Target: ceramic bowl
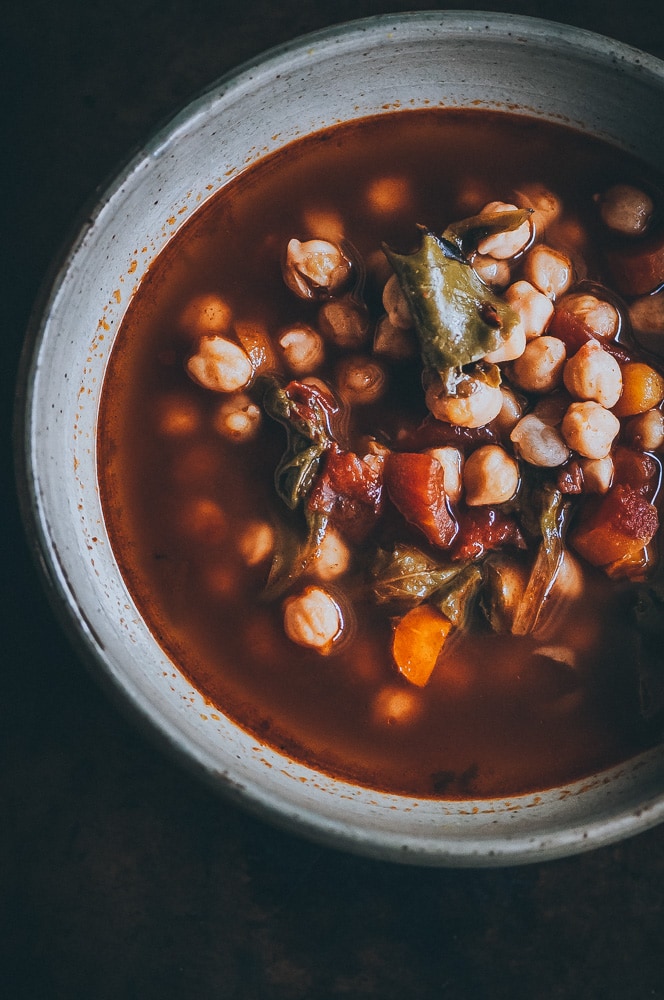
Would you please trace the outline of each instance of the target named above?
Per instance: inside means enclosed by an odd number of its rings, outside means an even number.
[[[433,105],[506,110],[566,124],[618,145],[661,167],[664,162],[664,63],[592,33],[542,21],[502,15],[465,12],[427,13],[372,18],[317,33],[271,52],[222,79],[147,143],[104,192],[64,255],[36,313],[28,338],[19,390],[19,480],[26,522],[52,600],[73,641],[100,680],[125,708],[198,776],[265,818],[316,840],[376,857],[430,865],[485,866],[539,861],[596,847],[643,830],[664,819],[664,751],[658,749],[578,783],[508,800],[432,801],[380,793],[322,775],[274,751],[224,717],[211,718],[204,699],[165,656],[138,613],[119,572],[106,533],[96,479],[96,426],[100,391],[109,354],[129,300],[156,256],[197,208],[247,166],[298,137],[337,122],[395,109]]]

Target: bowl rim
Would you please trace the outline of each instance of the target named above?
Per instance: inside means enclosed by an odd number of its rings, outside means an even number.
[[[80,614],[58,565],[53,562],[45,526],[38,514],[39,472],[31,466],[31,449],[33,370],[42,341],[46,334],[50,310],[88,231],[95,225],[107,204],[145,159],[168,147],[185,123],[209,104],[250,84],[257,76],[268,77],[291,59],[314,47],[330,49],[351,42],[360,48],[375,32],[415,26],[429,32],[485,32],[487,28],[506,37],[519,33],[530,41],[543,41],[603,62],[612,58],[623,70],[643,76],[651,74],[664,85],[664,61],[625,44],[587,30],[539,18],[503,13],[449,10],[383,14],[344,22],[302,35],[258,54],[219,77],[153,131],[147,141],[137,146],[120,167],[98,185],[78,215],[46,273],[30,317],[19,365],[14,413],[15,474],[23,526],[45,591],[59,622],[76,652],[107,694],[130,719],[189,771],[264,819],[320,842],[380,858],[432,865],[491,866],[540,861],[588,850],[646,830],[664,820],[664,789],[636,810],[630,808],[558,831],[553,837],[505,836],[502,847],[488,852],[465,834],[457,841],[449,835],[444,843],[431,834],[407,844],[388,836],[365,835],[362,831],[349,829],[347,821],[335,824],[327,817],[323,826],[315,813],[302,810],[296,815],[257,790],[225,781],[197,755],[174,740],[143,704],[138,704],[110,671],[90,633],[81,627]]]

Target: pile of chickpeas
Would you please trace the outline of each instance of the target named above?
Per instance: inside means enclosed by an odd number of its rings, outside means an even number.
[[[442,466],[445,492],[451,504],[498,505],[512,501],[520,486],[520,462],[555,471],[573,458],[581,472],[581,491],[596,494],[607,493],[613,478],[612,450],[620,434],[634,447],[654,453],[664,445],[664,378],[644,362],[622,363],[610,348],[628,324],[653,333],[664,328],[663,293],[639,296],[626,307],[608,291],[578,287],[579,258],[547,243],[547,230],[563,211],[555,193],[535,188],[517,204],[492,201],[482,210],[491,214],[528,206],[532,216],[516,230],[481,239],[470,262],[485,283],[503,296],[519,320],[501,346],[482,360],[501,369],[501,385],[490,384],[470,367],[452,393],[438,376],[428,374],[423,389],[427,408],[435,420],[469,429],[493,425],[498,442],[475,447],[468,455],[453,445],[427,449]],[[316,321],[297,323],[276,331],[236,323],[221,297],[205,296],[190,302],[185,322],[196,334],[195,347],[186,363],[189,376],[202,387],[220,394],[214,427],[230,441],[253,440],[265,418],[250,389],[259,373],[276,371],[287,377],[315,383],[352,407],[376,402],[387,389],[390,366],[417,357],[418,346],[408,302],[381,253],[365,262],[367,269],[381,276],[383,315],[373,319],[354,287],[358,265],[341,240],[292,238],[284,249],[283,278],[294,297],[316,305]],[[294,642],[325,654],[335,649],[344,632],[345,614],[337,596],[324,584],[345,574],[353,560],[347,542],[330,527],[316,558],[307,584],[284,601],[284,629]],[[609,232],[634,239],[647,232],[655,210],[649,195],[633,186],[621,184],[597,194],[597,213]],[[275,535],[268,523],[250,523],[237,539],[244,559],[250,566],[270,561]],[[590,336],[573,354],[550,329],[556,309],[563,307],[583,324]],[[363,457],[370,463],[381,463],[386,447],[370,440]],[[318,374],[333,352],[334,379],[322,384]]]

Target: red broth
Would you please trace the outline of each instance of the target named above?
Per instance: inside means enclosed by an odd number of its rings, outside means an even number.
[[[581,594],[551,613],[543,629],[529,635],[495,634],[478,614],[469,630],[454,630],[427,684],[414,686],[397,671],[391,653],[395,609],[378,605],[360,589],[366,573],[362,543],[350,541],[351,571],[329,585],[347,611],[348,635],[329,656],[297,644],[284,634],[283,605],[289,589],[270,602],[263,597],[270,559],[248,566],[240,541],[253,525],[284,520],[284,510],[274,491],[274,473],[285,447],[284,427],[264,416],[256,437],[231,442],[216,427],[223,395],[201,387],[189,377],[184,364],[197,344],[185,317],[196,296],[215,294],[229,307],[233,325],[265,329],[273,342],[290,322],[315,324],[320,303],[299,301],[283,283],[282,262],[288,240],[343,234],[367,266],[364,293],[373,327],[383,311],[380,288],[389,272],[380,246],[413,249],[419,223],[436,232],[497,198],[515,204],[537,185],[556,193],[563,211],[546,232],[546,243],[569,255],[576,269],[575,279],[612,285],[603,257],[610,240],[598,225],[594,194],[621,180],[656,192],[658,179],[629,156],[561,127],[500,114],[430,110],[392,114],[332,129],[293,144],[243,173],[196,213],[155,261],[128,309],[106,373],[99,423],[99,479],[104,512],[114,552],[137,606],[162,646],[212,705],[265,742],[316,768],[371,787],[420,796],[467,797],[508,796],[562,784],[629,758],[654,739],[653,727],[642,720],[628,608],[631,581],[609,579],[602,569],[585,565]],[[433,441],[412,436],[425,417],[419,361],[383,361],[388,387],[380,400],[352,408],[343,434],[357,452],[372,434],[397,450],[420,451]],[[315,377],[332,380],[345,351],[329,346]],[[428,542],[393,516],[380,536],[393,529],[424,550]],[[512,282],[522,276],[519,256],[510,263]]]

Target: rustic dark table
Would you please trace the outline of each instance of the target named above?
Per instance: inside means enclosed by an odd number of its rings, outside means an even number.
[[[11,0],[0,15],[2,263],[0,267],[0,374],[5,478],[0,495],[2,519],[0,846],[0,996],[13,1000],[172,1000],[325,1000],[329,998],[595,1000],[664,998],[664,829],[654,829],[618,845],[562,861],[501,870],[420,870],[348,856],[276,831],[212,795],[155,750],[102,695],[67,643],[47,606],[23,539],[12,486],[9,432],[16,365],[30,308],[48,266],[83,203],[145,135],[220,74],[266,48],[322,26],[359,16],[442,5],[364,0],[318,3],[301,0],[106,0]],[[660,0],[545,1],[464,5],[546,17],[599,31],[664,58],[664,19]]]

